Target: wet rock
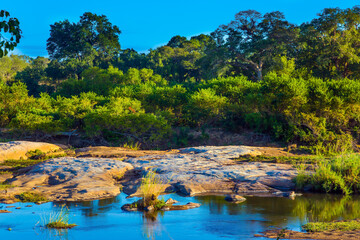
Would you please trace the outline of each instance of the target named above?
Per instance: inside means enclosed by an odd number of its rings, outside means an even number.
[[[165,203],[166,205],[170,205],[178,203],[179,202],[171,198],[169,198]]]
[[[17,210],[21,209],[21,207],[17,207],[14,209],[18,209]]]
[[[202,205],[198,203],[194,203],[190,202],[184,205],[173,205],[169,206],[169,210],[186,210],[200,207]]]
[[[126,204],[124,205],[120,208],[124,211],[133,212],[134,211],[138,211],[138,208],[136,207],[134,207],[130,204]]]
[[[11,213],[11,211],[5,210],[0,210],[0,213]]]
[[[226,201],[236,203],[240,203],[246,201],[246,198],[242,196],[234,194],[230,195],[227,195],[225,198]]]
[[[14,208],[16,206],[6,206],[6,208]]]
[[[34,151],[38,149],[39,150],[45,153],[54,151],[62,149],[61,148],[61,147],[57,145],[43,142],[39,142],[19,141],[10,141],[12,142],[0,143],[0,162],[9,159],[16,159],[14,160],[23,159],[27,159],[26,153],[30,151]]]
[[[152,206],[148,206],[143,209],[148,212],[154,211],[154,207],[151,205]]]

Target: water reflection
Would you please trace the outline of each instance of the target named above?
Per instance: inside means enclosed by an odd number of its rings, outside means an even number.
[[[146,212],[142,213],[143,223],[142,228],[143,234],[143,238],[151,240],[155,240],[157,236],[161,236],[163,232],[166,232],[166,229],[163,227],[158,217],[163,218],[164,214],[165,213],[161,211],[158,211],[154,212]]]
[[[246,202],[238,204],[230,203],[224,200],[224,197],[220,196],[204,196],[196,197],[197,200],[208,208],[211,215],[252,215],[257,214],[267,221],[262,221],[264,226],[270,226],[286,227],[287,222],[294,219],[300,220],[301,222],[316,221],[328,221],[346,219],[354,219],[360,217],[360,196],[346,196],[315,194],[311,194],[298,197],[294,200],[288,198],[266,197],[248,197]]]
[[[118,209],[121,204],[121,198],[120,196],[112,198],[90,201],[86,201],[80,202],[81,201],[72,202],[60,202],[54,203],[54,207],[56,208],[60,208],[61,206],[65,204],[69,209],[72,208],[76,209],[81,212],[84,216],[88,217],[92,217],[109,212],[114,208]]]
[[[69,234],[68,229],[50,229],[42,227],[43,228],[40,228],[41,233],[39,234],[37,234],[41,236],[41,239],[48,240],[46,239],[59,240],[69,240]]]
[[[25,235],[30,239],[46,239],[57,240],[80,239],[95,239],[108,238],[121,235],[124,239],[147,239],[152,240],[173,239],[202,239],[213,240],[221,238],[234,239],[250,239],[256,234],[272,227],[289,228],[295,230],[300,230],[300,226],[308,221],[329,221],[339,219],[353,219],[360,218],[360,196],[348,197],[319,194],[301,196],[293,200],[286,198],[248,197],[245,202],[238,204],[230,203],[224,200],[224,196],[202,196],[191,198],[185,198],[175,195],[168,196],[185,205],[188,201],[202,203],[200,208],[188,210],[150,213],[124,212],[120,209],[123,204],[130,203],[138,199],[126,199],[124,193],[115,198],[84,202],[71,202],[65,203],[70,213],[70,222],[79,225],[73,229],[57,231],[40,227],[44,223],[36,224],[41,216],[48,217],[50,213],[59,212],[63,203],[49,203],[41,205],[34,205],[30,208],[26,208],[26,204],[18,203],[13,205],[21,207],[21,209],[13,209],[11,214],[0,216],[0,239],[22,240]],[[3,209],[7,205],[0,205]],[[12,227],[12,231],[6,230]]]

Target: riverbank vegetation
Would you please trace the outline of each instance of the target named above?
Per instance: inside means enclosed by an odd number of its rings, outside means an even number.
[[[344,221],[324,222],[312,222],[305,224],[302,228],[307,231],[310,232],[314,232],[333,231],[352,231],[359,230],[360,228],[360,222],[357,220],[352,220],[350,221]]]
[[[335,153],[356,150],[360,139],[360,33],[358,27],[360,23],[360,7],[355,7],[348,9],[326,8],[312,21],[298,25],[288,22],[282,13],[274,12],[263,14],[253,10],[238,12],[234,21],[221,26],[209,35],[203,34],[189,38],[174,36],[166,45],[151,50],[147,53],[139,53],[132,49],[121,49],[119,41],[120,30],[103,15],[84,13],[76,24],[65,20],[51,25],[50,37],[47,42],[48,58],[11,55],[0,58],[0,128],[10,130],[12,137],[21,138],[31,135],[41,139],[53,134],[75,132],[91,140],[91,144],[106,144],[111,145],[140,144],[144,148],[165,148],[185,146],[188,129],[221,128],[225,131],[240,132],[247,130],[256,131],[286,143],[296,143],[300,149],[315,153]]]
[[[305,169],[300,169],[299,173],[295,179],[296,184],[299,189],[304,189],[329,193],[341,193],[347,195],[360,192],[360,156],[357,154],[350,154],[346,155],[342,155],[330,158],[331,159],[324,159],[317,162],[314,167],[314,171],[305,171]]]

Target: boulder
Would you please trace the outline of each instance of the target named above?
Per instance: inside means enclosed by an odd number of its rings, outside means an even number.
[[[230,194],[232,195],[227,195],[225,198],[226,201],[236,203],[240,203],[246,201],[246,200],[247,199],[242,196],[234,194]]]
[[[82,158],[82,159],[70,157],[63,157],[61,158],[53,159],[34,166],[33,168],[24,175],[18,176],[8,182],[18,187],[14,188],[8,189],[8,194],[14,194],[27,191],[34,191],[45,195],[49,200],[58,201],[66,200],[68,201],[89,200],[113,197],[120,193],[120,188],[116,183],[116,177],[123,174],[130,169],[132,169],[131,165],[118,160],[108,159]]]
[[[39,150],[45,153],[56,151],[61,149],[61,147],[57,145],[43,142],[39,142],[19,141],[10,141],[12,142],[0,143],[0,162],[5,160],[12,159],[17,160],[21,159],[25,159],[29,158],[25,155],[30,151],[32,151]]]

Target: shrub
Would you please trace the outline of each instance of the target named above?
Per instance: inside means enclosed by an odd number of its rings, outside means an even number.
[[[341,193],[347,195],[354,193],[358,193],[360,190],[360,156],[353,154],[349,154],[331,158],[330,160],[322,160],[316,165],[314,173],[309,173],[302,170],[295,179],[295,181],[298,187],[301,188],[309,184],[313,187],[311,188],[316,191]]]

